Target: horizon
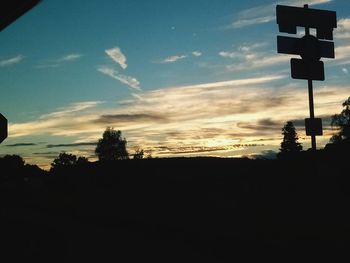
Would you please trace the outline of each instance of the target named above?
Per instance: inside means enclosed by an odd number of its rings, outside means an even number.
[[[0,50],[0,79],[2,94],[0,101],[0,112],[9,120],[9,136],[0,146],[0,155],[17,154],[23,157],[26,162],[47,169],[60,152],[65,152],[95,160],[94,145],[108,126],[121,131],[128,142],[128,150],[131,155],[138,147],[154,157],[241,157],[266,156],[278,151],[282,137],[281,130],[287,121],[293,121],[304,150],[310,149],[310,138],[305,135],[304,119],[309,117],[307,81],[291,79],[290,74],[290,59],[294,56],[277,54],[276,38],[279,33],[275,18],[275,5],[280,4],[302,7],[306,2],[293,0],[287,1],[252,1],[241,3],[224,0],[219,3],[208,0],[196,1],[122,1],[88,1],[59,1],[45,0],[0,33],[2,46]],[[335,60],[325,59],[325,82],[314,81],[315,116],[323,119],[324,135],[316,138],[319,150],[325,146],[334,132],[330,126],[330,117],[341,112],[343,103],[350,95],[349,79],[350,47],[350,2],[345,0],[308,0],[310,8],[337,11],[338,28],[334,30]]]

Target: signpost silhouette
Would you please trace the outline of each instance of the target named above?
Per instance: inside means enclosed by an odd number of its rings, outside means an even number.
[[[297,38],[282,36],[277,36],[277,48],[278,53],[290,54],[295,55],[300,55],[302,59],[291,58],[291,76],[295,79],[303,79],[308,80],[309,107],[310,117],[305,119],[306,134],[311,137],[312,150],[316,150],[316,136],[323,135],[322,126],[322,120],[319,118],[315,118],[314,110],[313,89],[313,80],[324,81],[325,77],[324,72],[324,63],[319,59],[323,58],[335,58],[334,49],[334,43],[329,40],[333,40],[333,29],[337,27],[336,12],[332,11],[313,9],[309,9],[307,4],[304,8],[276,5],[277,23],[279,26],[279,31],[283,33],[296,34],[298,26],[305,28],[305,35],[301,38]],[[316,28],[316,36],[310,35],[310,28]]]
[[[18,18],[24,14],[36,5],[42,1],[40,0],[10,0],[6,1],[2,1],[0,5],[0,31],[1,31]],[[8,134],[8,123],[6,118],[0,113],[0,143],[7,138]]]

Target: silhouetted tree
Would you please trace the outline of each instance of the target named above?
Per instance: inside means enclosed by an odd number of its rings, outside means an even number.
[[[101,139],[99,139],[95,152],[98,157],[100,161],[105,161],[124,160],[129,158],[129,156],[126,148],[127,142],[125,138],[122,138],[122,132],[119,130],[117,131],[110,127],[108,127],[104,132]]]
[[[298,141],[298,136],[295,128],[293,122],[289,121],[284,125],[282,129],[283,141],[282,139],[280,151],[277,156],[279,157],[286,156],[297,153],[301,151],[302,151],[302,146]]]
[[[60,153],[58,157],[51,163],[51,171],[52,171],[63,168],[71,167],[77,164],[77,158],[75,155],[62,152],[64,153]]]
[[[80,156],[80,157],[77,158],[77,160],[76,164],[79,165],[83,165],[88,163],[88,161],[89,163],[88,158]]]
[[[23,167],[25,163],[24,159],[21,156],[17,155],[6,155],[0,159],[0,164],[5,166],[7,167],[16,168]]]
[[[333,128],[335,126],[338,127],[339,131],[337,134],[333,135],[330,141],[333,143],[338,143],[344,140],[350,139],[350,96],[342,105],[344,108],[341,112],[340,114],[336,114],[331,117],[331,124]]]
[[[23,182],[23,173],[25,162],[23,158],[21,156],[17,155],[5,155],[4,157],[0,158],[0,181],[4,181],[11,180],[9,181],[21,179],[21,177]]]
[[[133,159],[143,159],[144,157],[144,153],[143,149],[136,149],[136,150],[133,156]]]

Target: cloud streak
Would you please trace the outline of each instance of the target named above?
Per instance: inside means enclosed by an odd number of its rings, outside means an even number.
[[[24,58],[25,57],[21,55],[17,55],[17,56],[7,59],[3,60],[0,60],[0,67],[5,67],[17,64],[21,62]]]
[[[102,66],[97,68],[98,71],[117,80],[133,89],[138,90],[136,91],[141,91],[140,84],[140,83],[136,78],[129,76],[128,76],[121,74],[116,70],[110,67],[104,66]]]
[[[166,58],[162,60],[161,61],[160,63],[164,64],[178,62],[176,61],[182,60],[188,57],[186,56],[188,55],[173,55],[175,56],[171,56]]]
[[[276,4],[274,3],[272,4],[264,5],[246,9],[238,13],[236,20],[229,25],[224,28],[226,29],[237,29],[249,26],[267,23],[275,20],[275,10]],[[300,6],[300,1],[296,0],[289,1],[283,1],[278,3],[282,5],[296,6]],[[310,5],[318,5],[334,1],[332,0],[309,0],[308,3]]]
[[[82,57],[82,55],[81,54],[73,53],[72,54],[68,54],[64,56],[57,60],[57,62],[67,62],[76,60]]]
[[[272,53],[267,52],[260,49],[266,45],[266,43],[262,43],[260,44],[246,45],[240,46],[233,51],[222,51],[218,53],[219,56],[229,60],[231,63],[225,66],[227,71],[239,71],[255,69],[260,68],[265,68],[278,65],[282,63],[286,63],[286,56],[280,54]]]

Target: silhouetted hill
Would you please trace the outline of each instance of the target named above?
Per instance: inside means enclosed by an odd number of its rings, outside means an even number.
[[[292,159],[270,160],[204,158],[183,158],[128,160],[105,163],[98,162],[60,169],[55,172],[27,178],[24,182],[10,185],[2,184],[2,200],[6,200],[1,212],[7,223],[1,227],[10,243],[14,241],[13,234],[24,235],[25,255],[28,260],[47,259],[51,262],[75,262],[89,259],[100,262],[112,261],[133,262],[150,260],[160,262],[232,262],[242,256],[247,260],[257,256],[262,259],[280,252],[287,258],[297,257],[302,252],[315,256],[337,251],[334,257],[347,250],[350,233],[350,217],[348,211],[350,198],[347,156],[321,151],[315,156],[307,151]]]

